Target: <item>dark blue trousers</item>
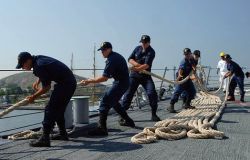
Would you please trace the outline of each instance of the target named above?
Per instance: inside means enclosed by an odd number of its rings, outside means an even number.
[[[105,93],[103,97],[101,102],[100,103],[99,109],[100,113],[107,114],[112,107],[116,110],[122,110],[121,103],[120,105],[119,101],[128,88],[129,84],[128,82],[114,82],[111,88],[106,92]]]
[[[156,92],[154,83],[151,77],[135,78],[137,77],[130,77],[130,85],[128,89],[124,95],[122,103],[122,106],[127,110],[128,110],[131,104],[131,102],[136,91],[139,85],[143,85],[142,86],[145,90],[149,99],[149,101],[151,108],[153,112],[156,112],[158,105],[157,106],[158,97]]]
[[[68,104],[70,100],[73,95],[76,88],[76,83],[75,79],[72,79],[72,81],[70,83],[68,82],[64,84],[56,84],[54,85],[54,89],[50,97],[50,99],[48,103],[45,108],[45,112],[44,116],[43,125],[44,132],[46,132],[49,134],[52,129],[53,129],[55,122],[56,122],[59,127],[62,126],[64,127],[65,125],[64,113]]]
[[[243,96],[244,96],[245,92],[244,91],[244,77],[241,77],[233,76],[230,83],[229,88],[229,96],[233,96],[234,98],[235,87],[236,89],[237,83],[240,91],[240,95]]]
[[[174,93],[171,99],[170,104],[175,104],[178,100],[181,94],[183,93],[186,98],[190,100],[194,99],[196,92],[193,82],[190,80],[189,80],[183,84],[177,85],[176,85]]]

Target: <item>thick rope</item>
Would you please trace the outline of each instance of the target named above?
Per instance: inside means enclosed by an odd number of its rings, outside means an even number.
[[[196,107],[193,109],[186,109],[175,115],[174,117],[160,121],[155,124],[153,128],[150,128],[150,132],[145,128],[141,133],[137,134],[130,139],[132,143],[148,143],[155,142],[158,138],[169,140],[175,140],[184,138],[188,137],[196,139],[215,138],[224,138],[224,133],[213,129],[213,127],[220,116],[225,106],[225,102],[228,96],[226,96],[223,102],[219,97],[209,93],[205,87],[200,83],[198,77],[196,76],[198,80],[198,86],[201,90],[197,95],[197,97],[193,100],[191,104]],[[229,83],[227,83],[226,95],[228,95]],[[154,139],[147,138],[149,137],[147,136],[154,137]],[[141,138],[138,140],[138,136]]]
[[[24,131],[19,133],[13,134],[15,135],[8,136],[8,140],[17,140],[32,139],[38,139],[42,134],[41,132],[37,132],[29,130],[26,131]]]
[[[158,75],[145,70],[144,70],[139,73],[141,73],[149,75],[159,79],[166,82],[173,84],[182,84],[186,82],[186,81],[190,79],[190,77],[193,73],[192,71],[189,76],[188,76],[184,79],[180,81],[172,81],[162,77]]]
[[[27,105],[28,104],[28,100],[25,99],[15,104],[0,112],[0,118],[6,115],[11,112],[17,108],[21,106]]]

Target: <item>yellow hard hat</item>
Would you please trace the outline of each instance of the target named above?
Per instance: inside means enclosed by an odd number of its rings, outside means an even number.
[[[220,55],[220,57],[227,55],[223,52],[221,52]]]

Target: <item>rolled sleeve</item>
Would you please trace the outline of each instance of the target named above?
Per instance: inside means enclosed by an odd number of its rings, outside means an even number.
[[[106,77],[111,78],[114,72],[115,67],[113,62],[112,64],[110,61],[106,61],[106,66],[105,67],[102,75]]]

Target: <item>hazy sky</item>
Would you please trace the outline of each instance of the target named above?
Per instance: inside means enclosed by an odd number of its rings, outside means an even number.
[[[178,66],[182,56],[182,52],[183,48],[188,47],[192,50],[199,49],[202,54],[202,64],[215,67],[219,59],[219,52],[222,51],[231,54],[232,58],[242,66],[249,67],[250,56],[248,52],[250,51],[250,0],[143,0],[34,0],[0,0],[0,52],[1,56],[0,69],[14,69],[16,65],[18,53],[22,51],[28,51],[35,55],[40,54],[51,56],[60,60],[70,66],[70,59],[72,52],[74,55],[74,68],[92,68],[94,44],[98,47],[102,41],[110,41],[113,45],[113,49],[124,56],[127,59],[131,52],[139,43],[140,38],[142,34],[147,34],[151,36],[152,41],[151,45],[156,50],[156,57],[153,64],[153,68],[160,68]],[[103,68],[105,63],[101,55],[97,53],[97,68]],[[79,74],[89,76],[91,72],[81,71]],[[0,78],[6,75],[6,72],[0,72]]]

